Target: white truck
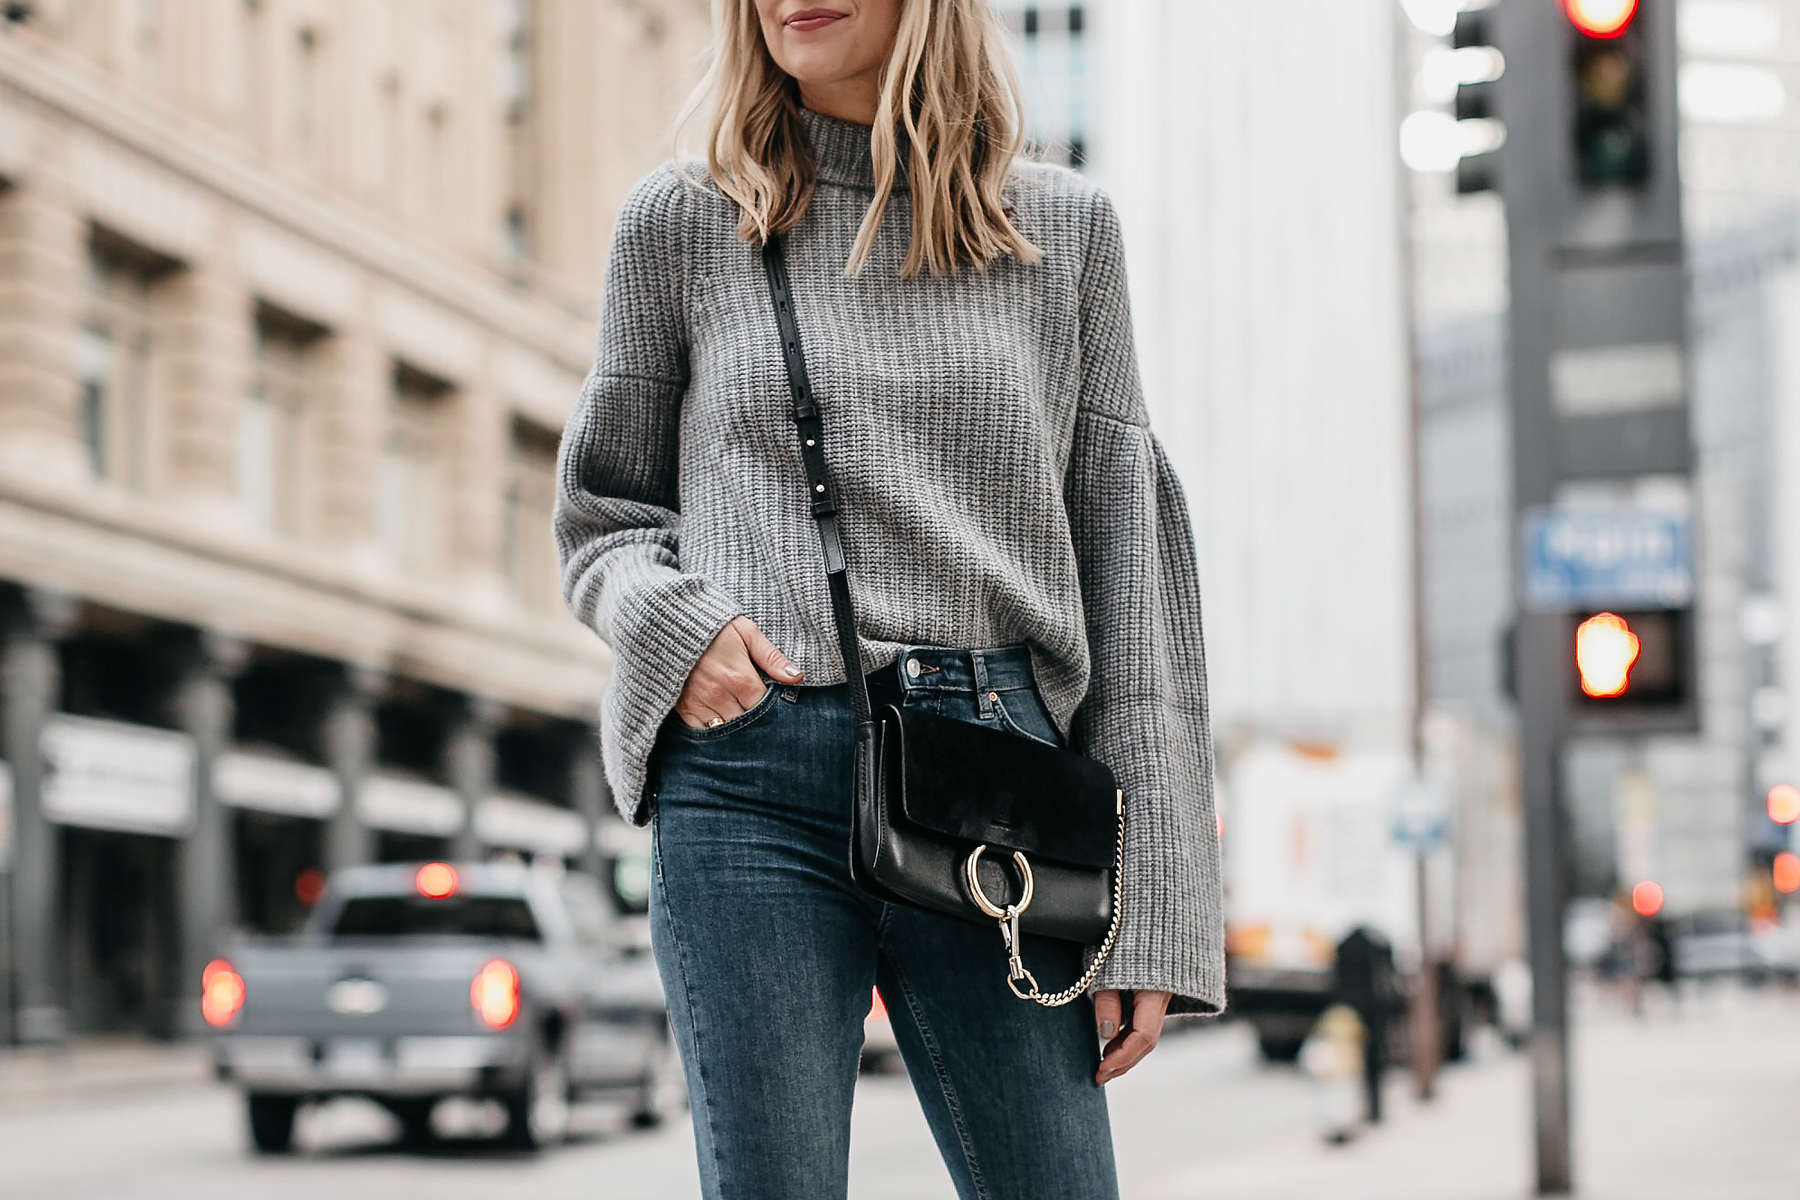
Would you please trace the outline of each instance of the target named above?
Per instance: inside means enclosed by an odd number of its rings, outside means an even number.
[[[1447,1055],[1459,1053],[1464,1013],[1491,1003],[1490,977],[1503,962],[1521,956],[1518,808],[1507,745],[1459,719],[1440,714],[1427,723],[1427,775],[1436,780],[1443,812],[1433,820],[1408,807],[1415,776],[1409,747],[1394,744],[1316,743],[1270,738],[1253,741],[1233,758],[1221,784],[1226,885],[1229,1010],[1255,1024],[1262,1053],[1271,1060],[1292,1060],[1330,996],[1335,945],[1354,927],[1364,925],[1389,940],[1403,974],[1412,975],[1419,961],[1417,850],[1406,835],[1427,834],[1431,846],[1426,874],[1428,931],[1434,959],[1449,963],[1441,1007]],[[1404,1037],[1396,1037],[1396,1052],[1404,1054]]]
[[[1391,837],[1396,803],[1412,773],[1404,749],[1343,746],[1271,740],[1258,741],[1235,758],[1225,782],[1222,833],[1226,877],[1229,1010],[1255,1024],[1262,1053],[1271,1060],[1292,1061],[1320,1012],[1330,1003],[1335,947],[1341,938],[1360,923],[1383,935],[1400,952],[1414,942],[1413,860]]]

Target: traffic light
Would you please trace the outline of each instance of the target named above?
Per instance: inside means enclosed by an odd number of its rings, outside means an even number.
[[[1587,732],[1647,730],[1666,720],[1675,729],[1691,717],[1694,699],[1692,608],[1623,611],[1609,610],[1575,615],[1570,642],[1574,668],[1571,716]]]
[[[1571,67],[1574,99],[1573,158],[1579,183],[1585,188],[1640,187],[1648,180],[1651,168],[1653,129],[1649,113],[1645,22],[1639,21],[1639,0],[1561,0],[1571,27]]]
[[[1497,47],[1494,29],[1493,8],[1489,7],[1463,9],[1457,14],[1450,44],[1462,64],[1473,63],[1478,69],[1471,73],[1465,68],[1457,87],[1454,102],[1454,114],[1457,121],[1494,120],[1500,118],[1499,103],[1500,74],[1505,63]],[[1456,190],[1460,194],[1499,190],[1499,150],[1464,154],[1456,168]]]
[[[1776,825],[1790,826],[1800,822],[1800,788],[1792,784],[1782,783],[1774,786],[1767,792],[1766,803],[1767,813],[1770,821]]]

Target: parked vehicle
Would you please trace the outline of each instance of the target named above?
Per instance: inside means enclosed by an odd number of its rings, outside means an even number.
[[[1327,746],[1270,741],[1250,746],[1235,762],[1225,785],[1226,807],[1223,838],[1227,876],[1228,1009],[1254,1024],[1264,1058],[1293,1062],[1319,1015],[1332,1003],[1334,947],[1352,928],[1364,924],[1399,944],[1411,944],[1413,900],[1411,859],[1391,838],[1395,801],[1410,773],[1410,761],[1400,749]]]
[[[624,1096],[638,1126],[656,1124],[674,1096],[684,1096],[659,977],[645,942],[591,877],[509,863],[428,863],[355,867],[333,874],[305,929],[291,940],[244,940],[208,967],[203,984],[203,1015],[214,1028],[217,1072],[243,1089],[253,1144],[263,1154],[288,1151],[299,1106],[334,1096],[367,1096],[392,1110],[409,1139],[429,1138],[431,1112],[438,1101],[455,1095],[497,1100],[506,1112],[505,1140],[531,1150],[559,1141],[568,1128],[570,1100],[589,1092]]]
[[[1230,1012],[1253,1023],[1265,1059],[1291,1062],[1332,997],[1334,947],[1359,924],[1387,937],[1410,980],[1419,961],[1417,815],[1407,812],[1405,799],[1414,774],[1409,747],[1375,741],[1328,743],[1261,738],[1235,753],[1221,781],[1227,908],[1227,978]],[[1508,744],[1459,717],[1437,712],[1427,724],[1427,767],[1440,784],[1445,812],[1422,826],[1432,827],[1426,884],[1446,1058],[1460,1054],[1466,1014],[1497,1015],[1496,975],[1523,957],[1519,809]],[[1393,1022],[1393,1061],[1406,1062],[1411,1047],[1402,1021]]]
[[[1789,980],[1800,978],[1800,923],[1790,924],[1753,920],[1738,909],[1695,913],[1672,919],[1670,931],[1674,950],[1676,975],[1693,979],[1737,974],[1752,979],[1771,978]]]

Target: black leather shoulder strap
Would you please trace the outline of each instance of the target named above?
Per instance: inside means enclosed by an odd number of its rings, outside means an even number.
[[[761,253],[779,333],[812,511],[819,531],[839,642],[854,711],[859,723],[872,722],[872,709],[860,662],[860,647],[847,579],[847,566],[837,523],[835,502],[831,492],[823,446],[821,413],[813,397],[793,310],[791,289],[785,261],[782,234],[770,234]]]

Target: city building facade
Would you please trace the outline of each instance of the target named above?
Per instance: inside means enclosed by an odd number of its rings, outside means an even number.
[[[337,0],[45,0],[10,6],[0,32],[0,749],[7,802],[0,806],[0,1036],[27,1042],[122,1030],[174,1036],[194,1030],[201,968],[230,932],[291,930],[331,868],[364,861],[511,854],[603,869],[634,835],[611,815],[592,722],[611,658],[561,606],[549,525],[557,438],[590,360],[603,256],[623,191],[669,150],[669,118],[692,82],[709,27],[705,0],[398,0],[376,5]]]
[[[1087,165],[1091,122],[1091,95],[1095,84],[1089,70],[1092,51],[1088,16],[1093,4],[1076,0],[1066,3],[1040,3],[1021,0],[996,0],[995,7],[1012,38],[1011,50],[1024,96],[1027,136],[1035,151],[1047,160],[1081,169]]]

